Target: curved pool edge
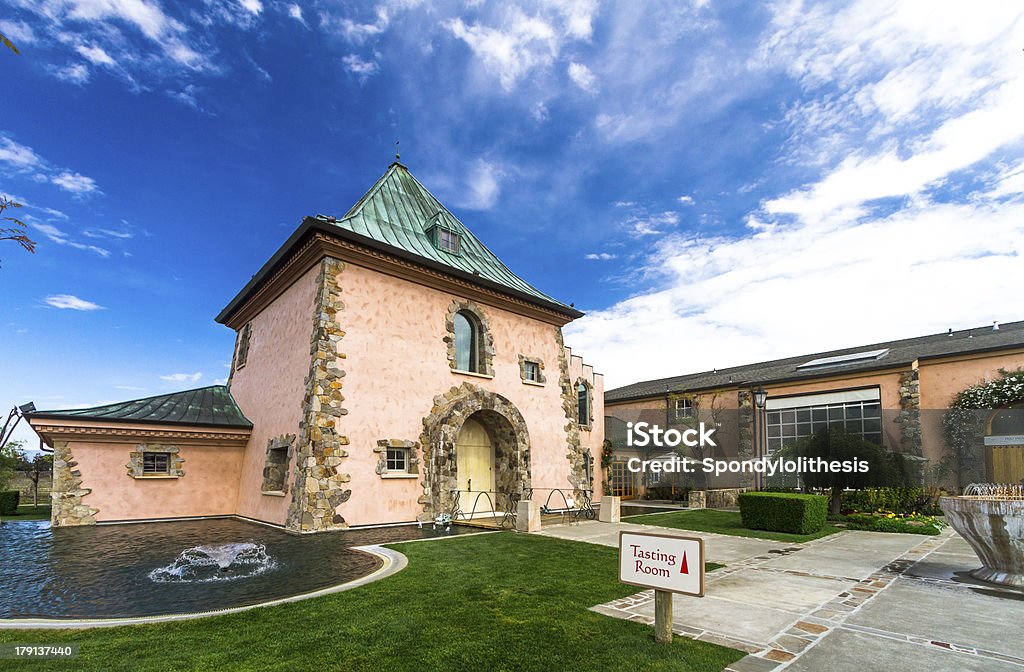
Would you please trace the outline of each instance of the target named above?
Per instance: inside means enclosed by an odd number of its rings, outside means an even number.
[[[408,559],[404,554],[378,545],[352,546],[351,549],[360,551],[379,557],[383,562],[382,566],[365,576],[334,586],[310,592],[249,605],[209,611],[133,617],[82,619],[58,619],[42,618],[20,619],[0,619],[0,630],[47,629],[83,629],[172,622],[183,621],[239,613],[255,609],[302,601],[314,598],[342,592],[375,582],[397,573],[408,565]]]

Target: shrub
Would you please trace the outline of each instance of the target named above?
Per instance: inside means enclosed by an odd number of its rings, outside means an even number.
[[[921,510],[926,502],[924,489],[920,487],[893,487],[891,488],[868,488],[861,490],[843,493],[842,506],[843,510],[852,510],[862,512],[873,512],[879,510],[884,510],[899,513],[908,513]]]
[[[848,529],[884,532],[904,533],[928,535],[938,535],[943,527],[942,523],[933,517],[915,514],[905,515],[900,515],[889,512],[880,512],[875,514],[850,514],[845,517]]]
[[[752,492],[740,494],[739,500],[742,523],[747,529],[757,529],[806,535],[819,531],[825,523],[828,511],[827,498],[822,496],[786,493]]]
[[[0,515],[17,515],[20,498],[20,491],[0,491]]]

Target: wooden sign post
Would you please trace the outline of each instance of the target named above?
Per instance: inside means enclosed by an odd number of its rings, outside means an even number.
[[[671,643],[673,622],[672,594],[677,593],[700,597],[704,597],[705,581],[703,539],[694,537],[679,537],[657,534],[620,532],[619,547],[619,581],[629,585],[655,589],[655,640],[660,643]]]

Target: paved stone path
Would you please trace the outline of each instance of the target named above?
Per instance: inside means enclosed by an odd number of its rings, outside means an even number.
[[[707,560],[727,565],[707,575],[706,598],[675,595],[673,629],[678,634],[743,650],[750,654],[727,669],[731,672],[876,670],[982,671],[1024,671],[1024,591],[997,588],[971,579],[966,573],[980,564],[966,542],[948,528],[939,537],[847,531],[800,545],[634,524],[585,523],[546,528],[538,534],[617,547],[619,531],[655,530],[659,533],[704,538]],[[620,618],[654,624],[654,591],[646,591],[593,608],[597,612]]]

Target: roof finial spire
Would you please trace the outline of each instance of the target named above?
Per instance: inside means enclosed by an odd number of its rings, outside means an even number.
[[[395,158],[396,162],[400,160],[399,145],[400,140],[396,140],[395,143],[396,150],[395,151]]]

